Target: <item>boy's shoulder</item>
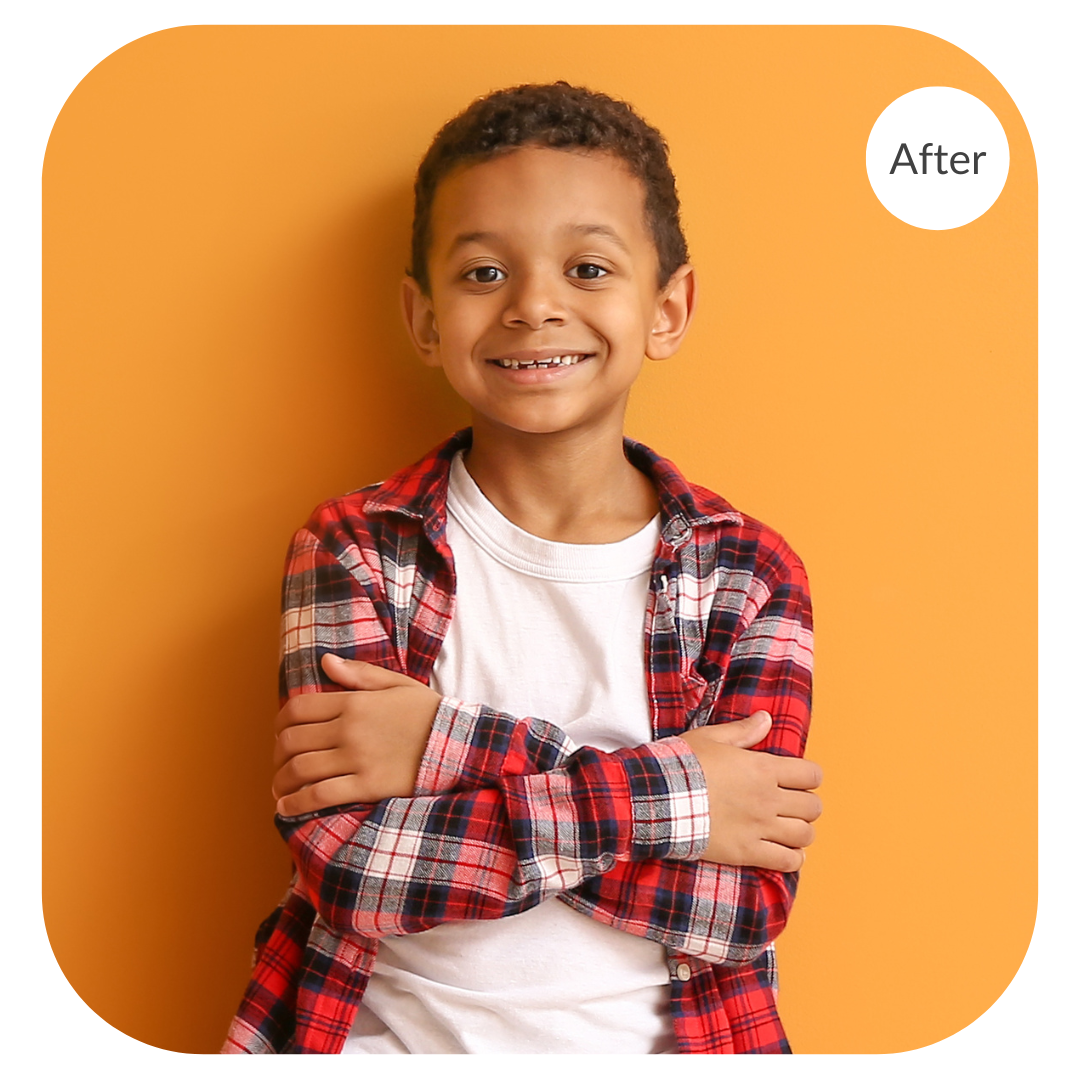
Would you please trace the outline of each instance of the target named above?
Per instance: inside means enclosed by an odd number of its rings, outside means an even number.
[[[426,524],[439,532],[445,524],[447,486],[451,462],[457,451],[469,445],[469,433],[467,429],[456,433],[412,464],[398,471],[385,480],[367,485],[341,496],[325,500],[313,510],[303,530],[312,534],[328,547],[335,548],[343,544],[376,544],[389,533],[394,536],[415,531]]]

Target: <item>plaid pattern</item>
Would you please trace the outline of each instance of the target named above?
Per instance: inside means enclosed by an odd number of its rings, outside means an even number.
[[[708,810],[702,771],[679,734],[698,725],[736,720],[764,707],[774,716],[765,750],[801,757],[809,721],[812,645],[810,604],[804,568],[782,538],[704,489],[687,483],[672,464],[626,439],[627,458],[655,481],[661,505],[661,540],[653,567],[646,616],[646,664],[655,742],[610,753],[573,747],[555,724],[443,698],[411,798],[338,807],[276,821],[293,854],[296,872],[285,898],[257,934],[255,968],[223,1053],[339,1053],[364,992],[381,936],[420,932],[449,919],[500,918],[554,897],[589,917],[667,946],[674,1031],[682,1053],[790,1053],[776,1010],[773,941],[784,926],[798,875],[696,861],[708,835]],[[324,651],[381,664],[427,682],[453,612],[455,571],[445,535],[447,482],[451,459],[471,438],[467,429],[392,479],[322,505],[292,542],[284,581],[281,696],[336,689],[318,665]]]

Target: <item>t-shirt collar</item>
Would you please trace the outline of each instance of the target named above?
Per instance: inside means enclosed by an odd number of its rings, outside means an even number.
[[[396,473],[373,489],[364,504],[364,512],[401,514],[421,521],[434,540],[445,535],[447,489],[451,464],[458,451],[470,447],[472,439],[471,427],[457,432],[418,461]],[[661,518],[661,536],[674,548],[680,547],[689,540],[695,528],[726,523],[742,524],[742,515],[718,495],[686,481],[675,465],[643,444],[624,437],[624,451],[628,460],[652,480],[658,492]]]

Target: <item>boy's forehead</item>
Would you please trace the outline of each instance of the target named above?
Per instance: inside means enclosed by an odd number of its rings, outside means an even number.
[[[605,152],[524,147],[478,163],[464,163],[446,176],[436,190],[432,208],[432,248],[448,252],[471,240],[482,242],[496,237],[492,235],[525,230],[583,235],[590,234],[627,245],[642,240],[651,241],[645,219],[645,188],[619,157]]]

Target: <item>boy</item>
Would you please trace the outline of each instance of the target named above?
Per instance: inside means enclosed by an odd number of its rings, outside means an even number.
[[[789,1052],[776,1012],[772,941],[783,927],[819,807],[817,765],[801,760],[810,709],[811,620],[804,568],[779,536],[680,476],[672,465],[622,435],[628,393],[644,357],[663,360],[679,348],[697,299],[663,139],[622,102],[562,83],[502,90],[476,102],[441,130],[417,172],[412,269],[402,286],[405,321],[415,348],[471,406],[474,425],[391,479],[321,506],[292,542],[283,590],[283,653],[274,786],[280,827],[297,869],[285,901],[259,930],[255,971],[225,1052],[368,1053],[539,1052]]]

